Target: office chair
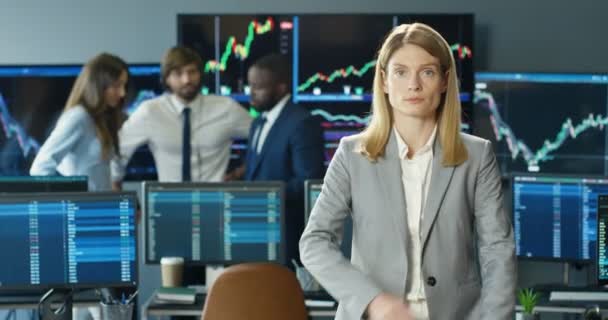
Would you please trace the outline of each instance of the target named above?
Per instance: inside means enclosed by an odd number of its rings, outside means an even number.
[[[209,290],[203,311],[202,320],[283,320],[287,319],[294,320],[307,320],[307,314],[303,293],[294,273],[285,267],[277,264],[267,263],[246,263],[229,267],[219,276]]]

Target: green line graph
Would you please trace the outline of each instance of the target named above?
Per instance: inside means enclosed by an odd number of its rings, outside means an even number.
[[[349,76],[354,75],[358,77],[362,77],[366,73],[376,64],[376,60],[371,60],[363,65],[360,69],[355,68],[353,65],[333,71],[330,75],[326,75],[322,73],[318,72],[314,75],[309,78],[302,84],[298,87],[298,91],[305,91],[311,86],[318,81],[323,81],[329,83],[333,82],[337,77],[345,78]]]
[[[328,83],[332,83],[338,78],[345,78],[352,76],[362,77],[375,66],[377,60],[370,60],[358,69],[354,65],[350,65],[344,68],[336,69],[328,75],[321,72],[316,73],[310,77],[303,83],[298,86],[298,92],[302,92],[307,90],[314,84],[320,81]],[[459,59],[466,59],[472,57],[472,50],[467,46],[457,43],[450,46],[450,49],[456,54]]]
[[[256,35],[261,35],[273,31],[275,24],[272,18],[268,17],[263,25],[254,20],[250,22],[247,31],[247,35],[243,44],[239,43],[238,44],[235,36],[230,36],[227,42],[219,62],[216,60],[210,60],[205,63],[204,70],[205,73],[214,72],[218,71],[222,72],[226,70],[228,66],[228,61],[232,54],[236,58],[242,61],[249,57],[251,47]]]

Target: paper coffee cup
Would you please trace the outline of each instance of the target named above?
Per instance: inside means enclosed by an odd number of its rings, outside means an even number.
[[[160,263],[161,261],[162,286],[165,287],[179,287],[182,285],[183,271],[184,259],[181,257],[162,257]]]

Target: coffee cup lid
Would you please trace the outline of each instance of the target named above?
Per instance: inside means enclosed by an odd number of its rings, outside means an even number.
[[[160,263],[163,264],[182,264],[184,263],[184,259],[181,257],[162,257]]]

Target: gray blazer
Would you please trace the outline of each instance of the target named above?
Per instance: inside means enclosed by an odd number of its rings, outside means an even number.
[[[500,175],[490,142],[467,134],[460,134],[470,158],[456,167],[442,165],[442,149],[436,138],[429,191],[420,227],[422,240],[422,272],[430,320],[490,319],[497,320],[513,319],[516,285],[516,261],[511,221],[503,207]],[[300,243],[301,261],[326,290],[339,301],[336,319],[343,320],[360,319],[371,300],[382,291],[404,297],[409,284],[407,265],[409,241],[405,201],[396,139],[391,130],[390,139],[384,156],[373,164],[357,151],[360,135],[343,138],[326,174],[322,191],[313,209]],[[350,263],[340,252],[344,221],[348,214],[352,216],[353,224],[352,256]]]

